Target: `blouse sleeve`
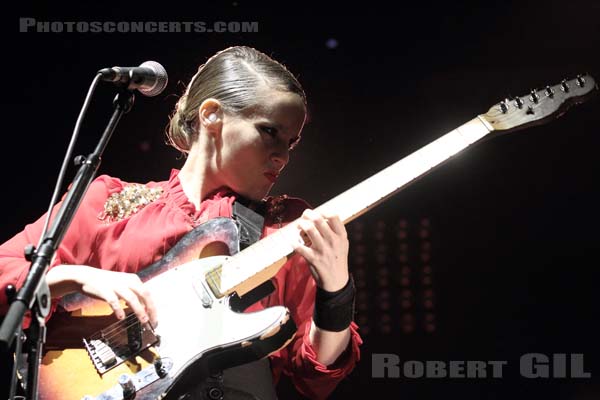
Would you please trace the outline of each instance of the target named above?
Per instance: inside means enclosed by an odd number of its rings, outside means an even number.
[[[359,347],[362,343],[356,323],[351,322],[350,329],[351,338],[347,348],[332,365],[326,366],[318,361],[316,352],[310,342],[310,332],[316,293],[316,284],[305,259],[298,255],[293,255],[282,269],[286,272],[275,277],[275,284],[279,301],[289,309],[292,317],[298,328],[295,336],[291,343],[271,358],[272,365],[276,381],[279,377],[279,370],[289,376],[297,389],[302,395],[312,399],[326,399],[343,378],[351,372],[360,358],[360,351]],[[296,214],[301,215],[302,209]]]
[[[348,347],[332,365],[326,366],[318,361],[316,352],[310,341],[309,335],[313,312],[316,289],[316,285],[305,260],[299,256],[293,256],[290,261],[291,265],[285,281],[284,304],[289,308],[293,318],[298,327],[296,336],[281,355],[283,359],[283,372],[290,376],[295,386],[302,395],[312,399],[324,399],[328,397],[342,379],[350,373],[360,358],[360,346],[362,341],[358,333],[358,327],[353,321],[350,326],[351,337]]]
[[[110,189],[114,184],[113,179],[104,175],[97,178],[93,181],[73,218],[72,222],[60,245],[55,253],[55,257],[48,269],[61,264],[80,264],[87,259],[89,254],[92,250],[95,237],[96,228],[101,222],[98,218],[98,210],[102,210]],[[29,244],[37,245],[42,231],[46,213],[36,221],[25,226],[24,230],[14,236],[0,246],[0,314],[5,315],[8,309],[7,300],[4,289],[7,285],[12,284],[19,290],[26,279],[30,264],[24,257],[24,247]],[[60,207],[64,198],[53,208],[53,216]]]

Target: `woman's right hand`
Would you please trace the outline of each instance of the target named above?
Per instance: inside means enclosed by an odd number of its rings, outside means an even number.
[[[157,320],[156,309],[150,294],[146,289],[143,283],[137,275],[130,273],[111,271],[83,265],[59,265],[50,269],[46,277],[53,298],[58,298],[73,292],[80,292],[91,297],[105,301],[109,304],[117,318],[121,320],[125,318],[125,313],[120,304],[120,300],[124,300],[142,323],[150,322],[153,327],[157,327]]]

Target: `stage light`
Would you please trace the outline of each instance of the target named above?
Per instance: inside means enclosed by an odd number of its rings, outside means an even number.
[[[380,277],[378,280],[378,285],[381,287],[388,287],[389,285],[389,279],[386,277]]]
[[[432,241],[432,224],[430,218],[420,218],[414,223],[408,218],[399,218],[396,223],[391,223],[391,219],[374,221],[370,223],[357,224],[353,222],[347,231],[351,242],[350,264],[357,288],[357,321],[361,328],[361,335],[388,335],[395,331],[405,334],[410,334],[418,332],[431,333],[437,330],[435,315],[436,300],[434,295],[432,262],[435,262]],[[394,227],[388,232],[387,227]]]
[[[325,44],[328,49],[334,49],[338,47],[339,43],[336,38],[330,38],[326,40]]]

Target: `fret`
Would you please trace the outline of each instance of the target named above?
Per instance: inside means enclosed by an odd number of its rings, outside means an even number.
[[[216,297],[220,297],[220,295],[225,293],[221,290],[220,278],[218,283],[215,279],[215,271],[221,268],[221,266],[219,266],[211,270],[206,274],[207,282],[213,293]]]
[[[462,137],[464,137],[471,144],[481,139],[489,133],[493,131],[493,127],[481,116],[479,116],[474,119],[458,128],[457,129]]]

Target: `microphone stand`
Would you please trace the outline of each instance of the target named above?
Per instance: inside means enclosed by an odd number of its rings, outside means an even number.
[[[31,245],[27,246],[25,250],[25,258],[31,262],[30,270],[22,287],[16,294],[11,295],[12,299],[10,307],[0,328],[0,347],[7,352],[11,347],[14,339],[21,341],[23,337],[21,328],[26,310],[31,309],[31,322],[27,340],[28,344],[26,399],[37,399],[39,365],[41,360],[42,348],[46,338],[46,331],[45,320],[49,313],[51,304],[50,292],[45,277],[48,267],[70,224],[83,198],[99,167],[102,155],[122,115],[130,111],[134,103],[135,98],[133,92],[124,86],[116,96],[113,102],[114,111],[95,150],[86,158],[82,156],[75,157],[75,163],[79,168],[72,185],[56,216],[50,229],[44,237],[38,249]],[[21,356],[21,343],[18,342],[15,348],[15,367],[12,371],[17,371],[17,365]],[[14,394],[16,387],[16,374],[12,374],[11,399]]]

